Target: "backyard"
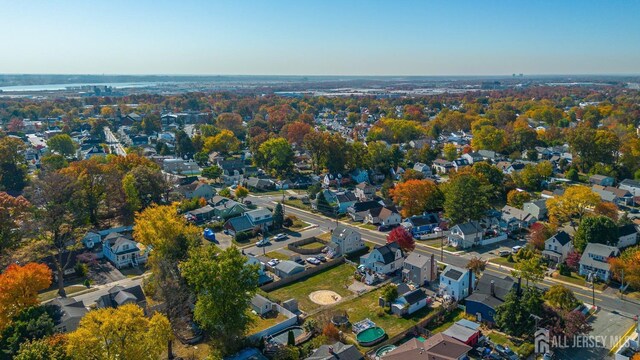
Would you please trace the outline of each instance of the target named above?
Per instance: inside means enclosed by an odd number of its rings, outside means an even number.
[[[270,299],[281,302],[293,298],[297,299],[301,309],[307,312],[312,311],[322,306],[311,301],[309,296],[312,292],[320,290],[330,290],[335,292],[341,296],[344,297],[354,294],[346,288],[352,284],[355,269],[352,265],[342,264],[332,268],[318,273],[308,278],[270,292],[267,295]]]
[[[249,316],[253,322],[250,326],[247,333],[250,334],[256,333],[279,323],[287,319],[287,317],[283,315],[278,312],[272,312],[265,317],[261,317],[249,310]]]

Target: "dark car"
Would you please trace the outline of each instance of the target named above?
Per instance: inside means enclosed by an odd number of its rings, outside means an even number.
[[[244,200],[244,204],[247,205],[252,205],[252,201],[248,200]]]
[[[298,257],[293,260],[293,261],[301,265],[305,265],[305,261],[302,258]]]
[[[326,262],[327,260],[325,256],[321,255],[317,255],[314,257],[322,262]]]

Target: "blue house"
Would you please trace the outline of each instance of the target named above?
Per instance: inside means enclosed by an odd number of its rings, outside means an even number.
[[[414,236],[418,236],[429,233],[432,233],[436,227],[438,227],[440,221],[437,214],[433,213],[429,213],[419,216],[413,216],[404,220],[403,226],[409,229]]]
[[[478,282],[474,291],[465,301],[466,309],[466,313],[470,315],[475,316],[478,321],[493,324],[495,312],[497,307],[503,304],[506,296],[517,284],[511,277],[507,276],[499,277],[488,274],[484,274]]]
[[[353,170],[350,174],[352,181],[356,183],[369,182],[369,176],[367,171],[362,169],[355,169],[357,170]]]

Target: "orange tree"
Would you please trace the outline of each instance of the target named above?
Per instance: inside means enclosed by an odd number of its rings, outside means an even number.
[[[0,275],[0,329],[9,324],[12,318],[17,315],[20,311],[31,306],[38,304],[38,292],[49,287],[52,279],[51,271],[45,264],[29,263],[23,266],[13,264],[8,267],[5,272]]]
[[[424,211],[441,207],[444,200],[443,194],[434,182],[430,180],[410,180],[398,184],[391,191],[391,195],[395,203],[400,206],[403,217],[407,217],[422,214]]]

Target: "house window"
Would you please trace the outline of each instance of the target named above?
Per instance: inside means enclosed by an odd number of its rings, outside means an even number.
[[[448,285],[451,285],[451,280],[448,280]]]

